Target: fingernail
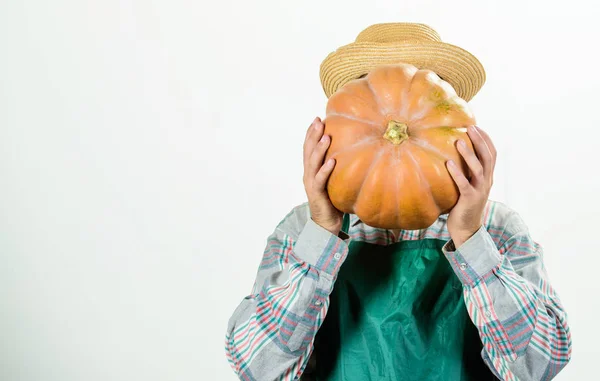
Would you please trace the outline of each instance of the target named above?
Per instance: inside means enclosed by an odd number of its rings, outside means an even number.
[[[332,158],[328,160],[327,164],[330,166],[331,166],[335,163],[335,159]]]
[[[458,143],[462,148],[466,148],[466,144],[463,140],[459,140]]]
[[[455,168],[456,166],[456,165],[453,160],[449,160],[448,162],[448,166]]]
[[[327,135],[323,135],[322,139],[321,137],[321,142],[326,142],[327,138]]]

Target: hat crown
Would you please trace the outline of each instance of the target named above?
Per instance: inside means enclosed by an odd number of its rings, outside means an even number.
[[[406,41],[441,42],[442,41],[438,33],[432,28],[427,25],[418,23],[381,23],[379,24],[371,25],[360,33],[356,39],[356,42],[390,43],[394,43]]]
[[[413,65],[419,69],[433,71],[453,87],[458,96],[468,101],[474,97],[484,84],[486,76],[483,66],[475,56],[464,49],[454,45],[442,42],[438,33],[432,28],[425,24],[417,23],[400,23],[382,23],[369,26],[358,35],[355,42],[339,47],[328,55],[322,62],[320,68],[320,78],[325,94],[328,98],[349,82],[359,78],[378,66],[385,65],[393,65],[401,63]]]

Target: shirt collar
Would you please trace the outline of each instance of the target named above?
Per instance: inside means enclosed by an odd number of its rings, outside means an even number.
[[[353,227],[361,223],[362,222],[359,217],[351,213],[350,218],[350,225]],[[439,216],[438,219],[446,221],[448,217],[448,215],[447,213]]]

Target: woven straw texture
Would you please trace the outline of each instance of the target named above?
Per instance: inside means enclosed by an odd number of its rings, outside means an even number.
[[[359,34],[355,42],[341,47],[327,56],[320,66],[320,76],[325,95],[329,97],[348,82],[366,74],[376,66],[400,63],[412,64],[418,68],[432,70],[444,80],[452,85],[458,96],[467,101],[471,100],[481,88],[485,82],[485,70],[477,58],[467,51],[457,46],[442,42],[437,32],[427,25],[411,23],[387,23],[372,25]]]

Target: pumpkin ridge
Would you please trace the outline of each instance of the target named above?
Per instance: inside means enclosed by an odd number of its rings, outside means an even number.
[[[428,109],[424,109],[422,113],[416,118],[411,119],[411,123],[417,124],[427,118],[430,117],[430,113],[433,111],[449,113],[451,106],[449,101],[445,100],[434,104],[428,105]]]
[[[405,76],[410,75],[411,81],[407,87],[399,86],[397,92],[398,90],[398,104],[394,105],[394,111],[400,118],[406,122],[408,119],[408,100],[410,97],[410,88],[415,75],[419,71],[416,67],[406,64],[399,65],[402,66],[396,73],[400,72],[399,76]]]
[[[423,169],[419,164],[410,150],[406,150],[414,167],[415,167],[417,175],[423,181],[421,181],[427,188],[431,197],[429,198],[431,199],[438,210],[438,211],[442,211],[439,204],[435,197],[435,195],[427,178],[423,173]]]
[[[395,173],[396,183],[396,188],[394,194],[395,194],[396,216],[401,216],[399,208],[400,202],[399,198],[401,190],[401,180],[404,180],[404,171],[399,171]],[[401,165],[402,159],[401,161],[402,150],[398,149],[394,149],[396,154],[395,157],[396,163],[400,169]],[[400,224],[400,218],[396,217],[396,223]]]
[[[431,109],[427,111],[435,111],[441,114],[443,113],[446,117],[450,115],[451,112],[455,112],[458,114],[466,114],[460,110],[460,102],[450,96],[449,98],[442,100],[431,106]],[[426,119],[432,117],[425,111],[424,115],[420,115],[418,119],[412,119],[411,122],[415,125],[419,125]],[[422,127],[422,126],[417,129],[422,130],[433,128],[454,128],[456,127],[442,126],[436,126]]]
[[[420,102],[420,100],[424,98],[431,101],[431,93],[427,94],[422,94],[420,90],[413,87],[419,83],[419,81],[427,85],[436,87],[434,86],[439,85],[433,81],[428,81],[427,79],[432,76],[437,79],[441,80],[439,76],[434,72],[430,70],[421,70],[414,75],[408,88],[409,100],[413,97],[419,102],[418,113],[410,115],[410,120],[407,121],[411,124],[416,124],[424,118],[428,116],[432,111],[436,109],[438,105],[437,102],[433,103],[427,102]],[[434,92],[439,92],[440,96],[445,100],[452,97],[450,95],[444,94],[440,89],[433,89]],[[418,76],[423,73],[422,77]],[[410,105],[412,102],[408,102]]]
[[[403,108],[403,114],[406,118],[407,125],[408,124],[412,124],[413,120],[412,115],[409,115],[409,109],[411,104],[410,100],[412,100],[412,98],[418,96],[413,94],[413,87],[417,78],[417,74],[420,72],[418,71],[412,75],[409,85],[407,87],[406,93],[407,95],[405,104]],[[427,115],[425,111],[422,111],[423,115]],[[421,118],[421,116],[418,117]]]
[[[367,86],[373,96],[376,106],[380,114],[383,116],[387,115],[389,113],[388,110],[384,110],[380,101],[379,97],[373,88],[370,82],[370,76],[367,76],[366,79]]]
[[[367,137],[362,140],[357,142],[356,142],[349,146],[343,149],[333,153],[332,156],[334,158],[339,155],[341,155],[352,151],[362,147],[364,145],[377,142],[378,138],[374,137]]]
[[[423,139],[412,137],[411,137],[410,141],[419,147],[437,155],[439,157],[440,157],[446,161],[448,161],[452,159],[446,155],[441,151],[434,146],[430,144],[430,143]]]
[[[380,161],[383,156],[385,152],[385,150],[380,150],[377,155],[371,162],[361,183],[359,192],[357,194],[355,200],[355,204],[354,209],[356,209],[356,205],[360,204],[360,199],[364,189],[364,186],[367,180],[372,174],[372,170],[375,165]]]
[[[374,127],[381,128],[381,126],[377,123],[373,121],[368,120],[345,114],[337,112],[329,112],[327,116],[336,116],[342,118],[344,118],[358,122],[374,126]]]

